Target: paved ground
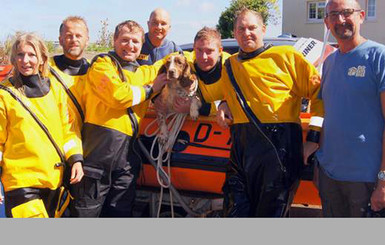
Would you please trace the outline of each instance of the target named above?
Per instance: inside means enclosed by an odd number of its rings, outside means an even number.
[[[322,217],[321,211],[321,207],[319,206],[308,206],[308,207],[301,205],[293,205],[291,210],[290,213],[290,217],[293,218],[318,218]],[[4,218],[5,217],[4,212],[4,205],[0,205],[0,218]]]
[[[290,211],[290,217],[297,218],[320,218],[322,217],[322,213],[321,206],[308,206],[308,207],[301,205],[292,205],[292,207]]]

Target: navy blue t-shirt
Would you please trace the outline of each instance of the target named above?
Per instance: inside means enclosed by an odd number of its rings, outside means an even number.
[[[151,43],[148,36],[148,32],[145,35],[145,41],[142,47],[141,53],[137,59],[137,62],[141,65],[151,65],[171,53],[182,51],[182,49],[173,42],[166,39],[164,39],[162,45],[158,47],[154,47]]]

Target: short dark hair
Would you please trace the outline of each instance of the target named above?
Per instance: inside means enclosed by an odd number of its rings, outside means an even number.
[[[211,39],[215,40],[218,44],[218,47],[222,47],[221,40],[221,35],[219,31],[217,29],[204,26],[201,30],[199,30],[195,36],[194,40],[194,44],[199,40],[207,40]]]
[[[114,40],[116,40],[119,36],[121,29],[126,26],[129,30],[130,32],[134,33],[138,32],[142,34],[142,42],[144,42],[144,30],[141,26],[141,25],[136,22],[132,20],[126,20],[117,25],[115,29],[114,36]]]
[[[354,0],[356,6],[354,6],[358,9],[362,9],[361,6],[357,0]],[[328,1],[328,3],[326,5],[325,9],[327,12],[327,10],[329,6],[333,1],[331,0],[332,1]]]
[[[248,9],[247,7],[243,7],[236,12],[233,24],[233,29],[235,30],[238,19],[243,16],[249,13],[257,17],[261,24],[264,24],[264,20],[262,15],[261,13],[254,10]]]

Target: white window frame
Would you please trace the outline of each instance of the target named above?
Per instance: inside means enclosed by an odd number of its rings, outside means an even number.
[[[375,0],[367,0],[366,3],[366,19],[371,20],[375,20],[377,16],[376,11],[377,13],[377,1]],[[372,7],[374,8],[373,12],[374,11],[373,15],[369,15],[369,8]],[[372,4],[372,6],[370,6],[370,1]]]
[[[310,22],[317,22],[315,23],[323,22],[324,16],[321,17],[323,18],[318,18],[319,9],[322,8],[324,9],[324,15],[326,12],[326,8],[325,10],[326,5],[325,1],[308,1],[307,4],[307,21]],[[314,4],[316,5],[315,14],[315,18],[310,18],[310,6],[312,5]]]

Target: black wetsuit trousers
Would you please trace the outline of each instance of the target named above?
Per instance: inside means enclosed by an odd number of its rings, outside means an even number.
[[[224,194],[224,215],[228,217],[283,217],[288,215],[288,211],[299,183],[300,175],[303,168],[302,132],[301,125],[294,123],[266,124],[260,124],[263,134],[251,123],[244,124],[236,124],[231,127],[232,146],[231,151],[229,168],[226,175],[226,180],[223,188]]]
[[[126,135],[115,131],[98,126],[88,124],[83,127],[83,146],[85,159],[83,168],[85,175],[80,183],[73,185],[71,192],[75,199],[70,204],[70,212],[72,217],[132,217],[135,195],[136,176],[133,175],[132,168],[133,162],[138,160],[132,149],[131,145],[132,137]]]

